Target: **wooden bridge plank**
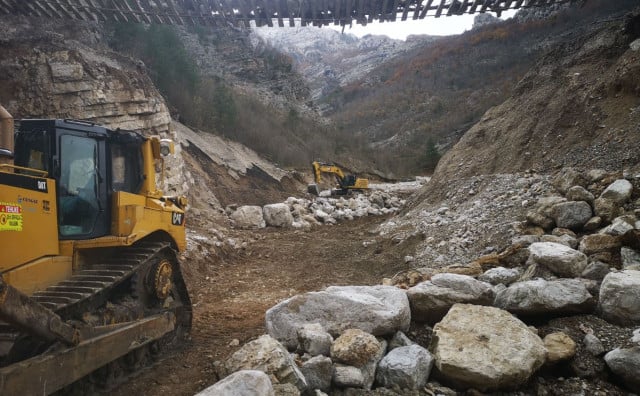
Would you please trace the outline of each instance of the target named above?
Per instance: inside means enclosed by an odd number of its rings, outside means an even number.
[[[399,5],[399,0],[394,0],[392,11],[390,15],[390,21],[394,21],[395,22],[397,18],[398,9]]]
[[[481,5],[483,0],[474,0],[474,1],[471,7],[469,12],[470,14],[474,14],[476,11],[478,6]]]
[[[8,15],[17,13],[17,11],[14,4],[9,0],[0,0],[0,13],[2,13]]]
[[[388,1],[390,0],[383,0],[378,18],[379,22],[385,22],[387,19],[387,15]]]
[[[278,16],[278,26],[280,27],[284,27],[284,23],[283,18],[284,14],[283,7],[283,0],[276,0],[276,4]]]
[[[435,16],[437,18],[439,18],[441,15],[445,7],[446,0],[441,0],[440,4],[437,9]]]
[[[412,1],[406,1],[403,7],[403,11],[401,19],[401,21],[406,21],[410,7],[410,5]]]
[[[414,11],[413,18],[413,20],[417,20],[419,17],[422,5],[423,0],[417,0],[416,3],[416,7]]]
[[[84,0],[86,6],[88,11],[90,11],[94,17],[96,21],[107,21],[108,19],[103,13],[99,3],[96,6],[95,0]],[[56,10],[47,2],[46,3],[52,10]]]
[[[347,4],[344,13],[345,11],[345,23],[349,23],[350,25],[353,21],[353,18],[351,14],[351,10],[352,12],[354,7],[353,0],[347,0]]]
[[[480,13],[485,13],[487,9],[493,2],[493,0],[484,0],[481,8]]]
[[[420,15],[420,19],[424,19],[427,15],[427,14],[431,9],[432,8],[432,4],[434,0],[428,0],[424,8],[421,12]],[[440,7],[444,6],[443,5],[441,2]]]

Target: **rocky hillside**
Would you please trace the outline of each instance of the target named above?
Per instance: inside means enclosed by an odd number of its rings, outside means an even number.
[[[321,102],[321,109],[325,112],[332,110],[336,104],[324,99],[336,90],[353,82],[367,77],[371,71],[383,63],[412,49],[433,41],[438,38],[426,36],[412,36],[406,41],[391,39],[385,36],[368,35],[361,38],[347,32],[341,33],[330,28],[302,27],[278,29],[264,27],[253,29],[252,42],[256,48],[271,46],[292,58],[294,69],[302,75],[311,88],[311,99],[316,102]]]
[[[611,21],[607,19],[564,35],[564,41],[553,47],[526,75],[517,85],[512,96],[503,103],[489,110],[482,118],[441,161],[436,172],[436,180],[447,182],[454,177],[528,170],[547,171],[569,166],[580,167],[599,167],[612,170],[624,167],[637,170],[640,160],[640,142],[638,135],[640,128],[640,43],[640,16],[637,11]]]
[[[74,118],[92,121],[113,128],[130,129],[171,138],[180,143],[177,155],[168,165],[169,191],[189,196],[192,209],[205,210],[212,216],[222,212],[223,206],[232,203],[262,204],[284,199],[294,191],[304,189],[303,185],[286,172],[278,169],[250,149],[224,139],[196,132],[172,120],[166,102],[152,82],[145,65],[141,62],[113,51],[109,48],[101,26],[75,22],[8,18],[2,18],[4,28],[0,34],[3,56],[0,60],[0,102],[17,118]]]

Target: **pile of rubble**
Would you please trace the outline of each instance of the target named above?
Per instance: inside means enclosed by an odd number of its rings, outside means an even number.
[[[226,395],[249,386],[255,395],[291,394],[363,394],[372,389],[381,394],[432,394],[455,395],[460,391],[500,392],[511,391],[518,395],[584,394],[627,395],[640,389],[640,177],[595,171],[584,173],[568,170],[552,181],[557,191],[528,205],[527,220],[517,227],[521,232],[504,251],[484,255],[465,265],[419,268],[386,280],[382,286],[330,287],[322,291],[302,294],[281,302],[266,312],[267,334],[245,345],[220,366],[222,380],[201,394]]]
[[[301,198],[289,197],[285,202],[266,205],[264,207],[254,206],[227,207],[227,212],[232,223],[236,228],[249,229],[263,228],[267,226],[276,227],[291,227],[299,229],[307,229],[315,225],[332,224],[345,220],[352,220],[359,217],[385,215],[398,212],[405,204],[405,200],[392,193],[378,190],[368,193],[358,193],[351,195],[334,198],[328,197],[319,197],[312,200]]]

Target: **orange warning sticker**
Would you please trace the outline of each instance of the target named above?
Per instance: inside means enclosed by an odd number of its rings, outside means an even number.
[[[17,204],[11,203],[0,202],[0,231],[22,231],[22,224],[23,218],[21,205]]]

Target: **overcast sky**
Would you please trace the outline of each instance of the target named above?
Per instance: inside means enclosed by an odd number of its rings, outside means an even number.
[[[459,16],[439,17],[441,18],[428,17],[421,20],[410,20],[394,22],[386,22],[382,23],[374,22],[364,26],[353,23],[353,27],[346,26],[343,32],[353,34],[359,37],[369,34],[376,35],[385,35],[391,38],[405,40],[408,35],[417,34],[440,35],[451,35],[463,33],[465,31],[471,29],[475,15],[464,14]],[[515,9],[502,13],[501,19],[505,19],[511,17],[516,13]],[[343,27],[330,25],[328,27],[341,31]]]

